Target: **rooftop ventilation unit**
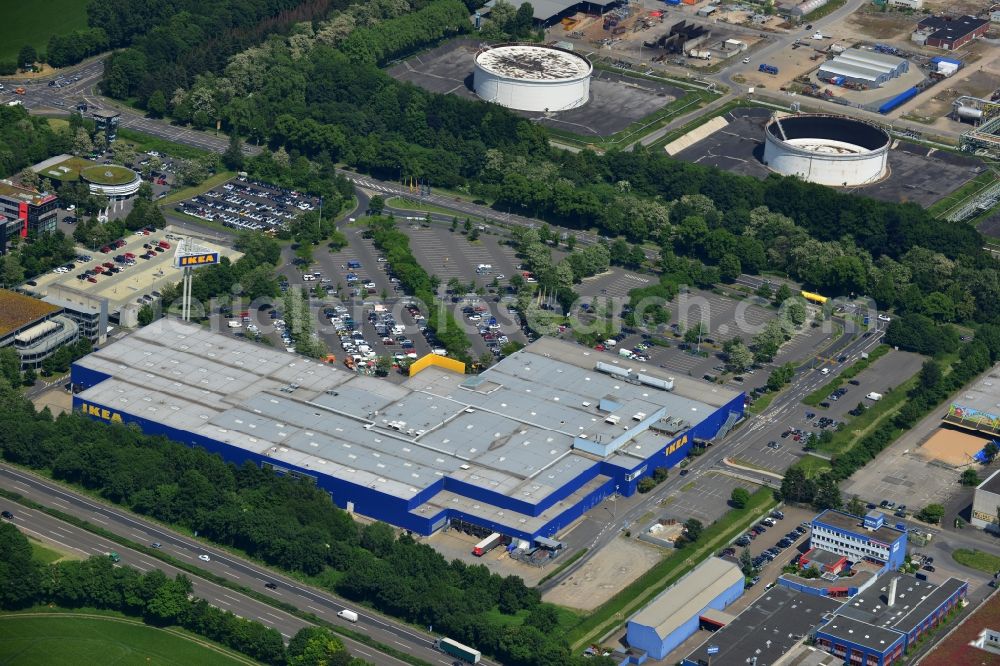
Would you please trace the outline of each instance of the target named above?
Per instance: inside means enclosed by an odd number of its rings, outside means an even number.
[[[620,416],[612,414],[605,418],[605,422],[614,425],[618,424],[620,420]]]

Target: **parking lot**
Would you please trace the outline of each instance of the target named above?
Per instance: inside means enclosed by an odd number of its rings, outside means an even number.
[[[577,108],[546,113],[516,112],[522,115],[529,116],[541,124],[561,129],[585,136],[610,136],[662,108],[685,94],[684,90],[664,83],[596,69],[591,77],[589,102]],[[450,41],[430,51],[419,54],[388,69],[388,73],[398,80],[406,81],[432,92],[457,95],[470,99],[477,99],[472,87],[475,54],[480,48],[480,41],[468,39]]]
[[[677,518],[682,521],[692,517],[698,519],[705,525],[709,525],[727,513],[731,509],[728,505],[733,489],[740,487],[752,493],[758,489],[758,485],[723,474],[710,472],[702,474],[689,476],[692,480],[681,487],[680,492],[670,495],[661,502],[662,513],[667,516]]]
[[[204,193],[176,204],[175,211],[203,219],[218,222],[228,227],[239,230],[267,231],[277,229],[304,212],[316,209],[321,205],[319,198],[241,176]]]
[[[976,159],[901,141],[888,152],[889,175],[881,181],[851,191],[885,201],[912,201],[926,207],[947,195],[981,172],[983,167]],[[771,171],[763,162],[763,145],[764,127],[772,114],[769,109],[740,107],[728,112],[724,117],[729,123],[726,127],[698,141],[675,155],[677,159],[764,179]]]

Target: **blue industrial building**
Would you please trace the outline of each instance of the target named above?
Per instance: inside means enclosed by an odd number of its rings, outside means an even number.
[[[453,521],[527,540],[552,536],[611,494],[633,495],[639,481],[659,467],[673,467],[686,456],[695,442],[709,443],[724,436],[743,415],[745,394],[695,380],[632,369],[632,362],[545,337],[476,376],[464,376],[432,366],[399,384],[354,373],[171,319],[162,319],[73,363],[74,409],[99,420],[136,424],[145,432],[203,448],[239,465],[247,461],[308,480],[329,492],[337,506],[427,536]]]
[[[951,578],[937,585],[908,576],[895,576],[890,574],[882,578],[881,585],[873,585],[847,603],[827,622],[815,632],[816,645],[850,663],[872,666],[886,666],[900,660],[906,649],[924,633],[938,624],[944,616],[960,602],[968,592],[968,582]]]
[[[710,558],[671,587],[665,590],[627,622],[627,641],[630,648],[644,652],[648,658],[659,660],[664,658],[698,630],[704,615],[711,610],[721,611],[743,594],[745,579],[740,569],[735,563],[717,558]]]
[[[811,524],[810,548],[819,549],[843,556],[853,563],[864,562],[879,568],[880,572],[897,570],[904,564],[907,545],[907,535],[904,523],[900,523],[893,527],[886,524],[886,516],[881,512],[873,511],[863,518],[832,509],[823,512],[814,518]]]

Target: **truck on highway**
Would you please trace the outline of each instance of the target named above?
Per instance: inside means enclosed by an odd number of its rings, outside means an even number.
[[[482,654],[477,650],[461,644],[449,638],[440,638],[437,642],[437,648],[441,651],[447,654],[473,664],[479,663]]]
[[[482,556],[497,546],[501,544],[502,538],[502,534],[494,532],[490,535],[475,545],[471,553],[480,558]]]
[[[357,613],[351,610],[347,609],[343,609],[337,613],[337,616],[350,622],[355,623],[357,622],[359,617]]]

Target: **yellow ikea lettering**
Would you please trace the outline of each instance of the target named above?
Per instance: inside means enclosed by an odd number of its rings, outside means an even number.
[[[93,416],[109,422],[123,422],[120,414],[91,404],[81,404],[81,412],[89,416]]]

